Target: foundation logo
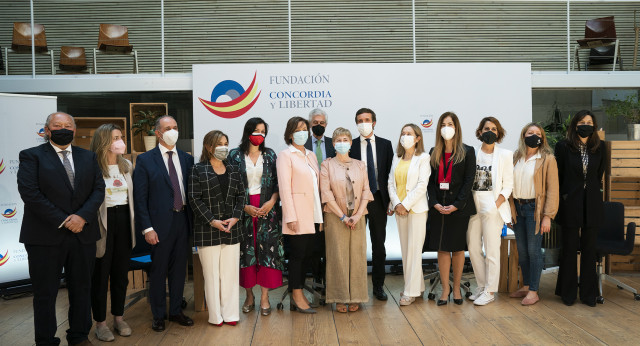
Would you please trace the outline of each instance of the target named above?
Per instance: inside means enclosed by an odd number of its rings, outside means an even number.
[[[0,266],[4,265],[9,259],[8,250],[7,250],[4,255],[3,254],[2,256],[0,251]]]
[[[421,126],[424,128],[430,128],[433,124],[432,118],[426,118],[422,121]]]
[[[45,132],[44,128],[39,128],[41,129],[37,132],[38,136],[43,138],[45,136]]]
[[[8,218],[13,218],[16,214],[17,209],[15,206],[14,209],[7,208],[2,214],[3,217]]]
[[[233,80],[225,80],[219,83],[213,88],[210,101],[198,98],[204,107],[210,112],[220,117],[229,119],[238,117],[244,114],[252,108],[258,99],[261,92],[257,90],[256,81],[257,72],[256,72],[250,85],[246,90],[237,82]],[[230,101],[216,102],[220,97],[225,95],[231,99]]]
[[[4,171],[6,167],[5,167],[4,163],[4,159],[0,159],[0,173],[1,175]]]

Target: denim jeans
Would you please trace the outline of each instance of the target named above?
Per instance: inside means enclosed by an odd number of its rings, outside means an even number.
[[[514,228],[519,258],[519,265],[522,270],[524,285],[529,286],[529,290],[538,292],[541,273],[543,266],[543,260],[541,247],[543,237],[541,231],[536,234],[535,207],[535,203],[524,204],[522,205],[516,202],[515,204],[517,215],[516,223]]]

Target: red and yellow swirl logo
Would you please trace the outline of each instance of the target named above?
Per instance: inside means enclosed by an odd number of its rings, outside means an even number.
[[[8,250],[7,250],[4,255],[5,256],[1,255],[0,256],[0,266],[4,265],[9,259],[8,252]]]
[[[10,209],[6,209],[2,214],[3,217],[7,218],[11,218],[15,216],[16,214],[17,208],[12,209],[14,210]]]
[[[4,160],[2,160],[4,159],[0,160],[0,174],[2,174],[4,172],[5,168],[6,168],[4,164]]]
[[[250,85],[246,90],[237,82],[233,80],[225,80],[219,83],[213,88],[210,101],[198,98],[204,107],[210,112],[220,117],[229,119],[238,117],[244,114],[251,109],[258,99],[261,92],[257,90],[256,80],[257,72],[256,72]],[[220,102],[216,102],[218,98],[225,95],[230,98],[230,101]]]

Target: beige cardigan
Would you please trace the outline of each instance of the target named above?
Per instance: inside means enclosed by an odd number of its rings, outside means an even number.
[[[338,205],[344,214],[347,214],[346,178],[347,174],[352,182],[354,195],[354,212],[358,211],[361,203],[367,203],[375,199],[370,191],[368,177],[366,167],[363,161],[352,159],[352,164],[346,164],[347,168],[339,162],[337,158],[328,158],[321,164],[320,187],[321,200],[324,205],[324,212],[331,212],[327,203],[334,200]],[[365,209],[365,215],[369,212]]]
[[[106,249],[107,225],[107,210],[106,203],[103,202],[98,211],[98,222],[100,229],[101,238],[96,243],[96,258],[101,258],[104,256]],[[130,214],[131,226],[132,248],[135,247],[136,242],[135,233],[134,214],[133,191],[133,183],[130,171],[124,175],[128,188],[128,197]],[[134,166],[127,160],[132,170]]]
[[[547,155],[545,159],[541,158],[536,159],[534,178],[534,183],[536,206],[535,210],[536,230],[536,235],[540,230],[540,225],[544,216],[548,216],[552,219],[557,215],[559,203],[559,182],[557,164],[554,155]],[[511,211],[514,225],[516,222],[516,214],[514,199],[512,194],[509,200],[511,207]],[[516,162],[513,163],[515,167]]]

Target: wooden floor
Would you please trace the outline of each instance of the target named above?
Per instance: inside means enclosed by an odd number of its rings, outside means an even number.
[[[151,330],[151,314],[145,299],[139,302],[126,312],[125,317],[133,329],[133,336],[126,338],[117,336],[114,343],[102,343],[108,345],[296,345],[304,344],[323,345],[352,344],[372,345],[385,344],[409,345],[440,344],[589,344],[640,345],[640,301],[634,301],[632,295],[607,283],[605,289],[605,304],[593,308],[579,303],[569,308],[552,294],[557,276],[553,273],[543,274],[541,286],[541,301],[534,306],[524,307],[518,301],[500,293],[495,302],[483,307],[476,307],[467,300],[462,306],[450,304],[438,308],[433,301],[418,299],[410,306],[398,307],[399,294],[403,285],[402,276],[388,275],[385,287],[390,299],[386,302],[371,300],[356,313],[338,313],[333,306],[320,307],[317,315],[306,315],[288,311],[288,300],[283,311],[276,311],[275,307],[283,288],[271,293],[271,303],[275,309],[269,317],[258,316],[256,312],[241,315],[241,322],[236,326],[217,327],[207,324],[207,312],[194,313],[192,287],[188,285],[184,292],[189,303],[185,312],[194,318],[195,326],[186,328],[167,321],[166,332],[158,333]],[[33,324],[32,297],[0,301],[0,345],[33,345]],[[68,325],[66,315],[68,303],[65,290],[60,290],[57,304],[58,334],[66,345],[64,337]],[[640,288],[640,277],[617,277],[634,287]],[[92,330],[90,341],[99,345]]]

